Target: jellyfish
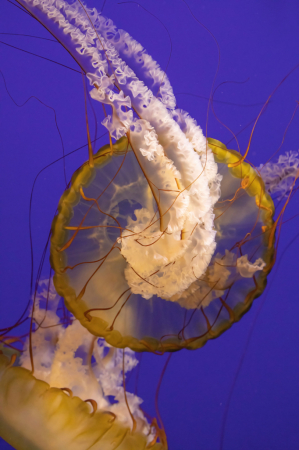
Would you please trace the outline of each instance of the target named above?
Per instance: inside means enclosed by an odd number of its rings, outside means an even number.
[[[15,338],[3,338],[3,344],[0,356],[0,394],[1,400],[0,429],[1,436],[15,448],[81,448],[128,448],[166,448],[161,444],[156,444],[157,437],[140,408],[141,399],[125,390],[125,373],[133,369],[139,363],[131,350],[122,351],[109,346],[102,340],[97,340],[77,321],[69,317],[66,323],[59,315],[59,305],[60,299],[53,286],[52,280],[42,280],[35,298],[34,322],[36,326],[19,355],[14,346]],[[15,364],[17,357],[19,361]]]
[[[76,61],[92,86],[91,98],[103,105],[106,118],[101,122],[109,132],[110,145],[94,155],[89,141],[89,163],[78,170],[72,178],[71,185],[62,197],[52,226],[51,258],[56,289],[74,315],[91,333],[105,338],[111,345],[139,350],[159,351],[201,347],[209,338],[218,336],[249,309],[253,300],[264,290],[266,276],[272,266],[275,226],[272,220],[274,207],[257,172],[239,155],[217,141],[205,139],[201,129],[189,114],[177,108],[173,90],[166,74],[138,42],[95,9],[89,9],[80,2],[25,2],[21,4],[55,36]]]
[[[194,72],[190,74],[191,78],[192,89],[190,89],[186,88],[186,85],[183,87],[176,88],[175,93],[178,92],[178,88],[180,92],[187,92],[192,90],[193,94],[194,93],[196,84],[195,85],[196,80],[191,77],[193,76],[195,71],[192,71]],[[192,115],[193,117],[197,117],[197,115],[194,111],[194,110],[198,111],[200,109],[198,106],[198,102],[196,108],[193,106],[190,108],[184,105],[183,109],[190,112],[192,111]],[[270,138],[269,135],[263,134],[265,135],[261,137],[261,142],[266,142],[264,141],[262,140],[266,138],[264,137],[267,136],[267,141],[266,141],[267,148],[269,153],[268,154],[272,152],[272,148],[274,148],[275,147],[270,145],[268,139]],[[213,342],[207,349],[202,349],[203,355],[204,355],[208,354],[204,352],[210,352],[210,356],[211,360],[213,359],[212,352],[212,345],[217,345]],[[268,157],[262,157],[260,153],[259,155],[254,158],[253,159],[256,164],[257,165],[261,163],[261,161],[265,161]],[[125,29],[132,30],[132,35],[135,37],[132,26],[131,28],[125,23],[124,22],[121,26]],[[56,197],[55,202],[51,203],[52,207],[51,215],[53,215],[56,207],[57,202],[57,198]],[[264,114],[263,117],[266,121],[268,112],[271,114],[271,103],[267,109],[267,114]],[[281,78],[282,78],[283,74],[281,71],[279,75],[277,71],[277,78],[275,78],[275,82]],[[163,37],[164,45],[168,46],[168,43],[167,36]],[[239,107],[235,107],[234,112],[235,110],[235,116],[238,116],[239,111],[240,111]],[[226,142],[231,138],[230,136],[226,138],[226,140],[220,137],[219,138],[221,141]],[[191,353],[190,358],[192,357],[193,358],[192,363],[190,359],[189,365],[190,364],[195,364],[194,357],[193,359],[194,355],[192,354]],[[133,4],[129,14],[131,17],[131,10],[132,12],[132,16],[134,17],[135,12],[133,9]],[[201,121],[198,117],[198,123],[199,123],[203,124],[205,119],[204,115]],[[183,358],[184,356],[183,357],[184,354],[180,355],[176,355],[177,361],[179,361],[179,358]],[[209,132],[209,135],[213,136],[218,137],[217,133]],[[53,137],[56,132],[54,128],[54,126],[51,132],[51,137],[52,135]],[[196,29],[196,36],[200,35],[200,31],[198,27]],[[78,166],[82,164],[82,159],[81,157],[78,161],[77,166]],[[46,204],[48,199],[47,200],[47,197],[40,201],[44,203],[42,204]],[[178,99],[184,99],[188,97],[186,96],[185,98],[182,94],[182,96],[177,96]],[[244,320],[244,324],[246,323],[245,321],[248,320],[245,315],[241,323],[242,324]],[[56,148],[58,148],[58,152],[57,153],[61,151],[61,149],[58,144],[56,144]],[[236,148],[231,144],[226,146],[228,147],[226,148]],[[141,43],[145,42],[138,36],[136,36]],[[252,157],[252,152],[254,152],[254,146],[252,146],[251,149],[251,159]],[[109,15],[107,11],[107,16],[115,17],[113,15],[110,11]],[[171,81],[173,81],[173,77],[169,72],[169,77]],[[44,91],[45,89],[45,81],[42,82],[43,88]],[[228,386],[223,386],[223,391],[227,390]],[[19,86],[22,84],[19,82],[14,84],[16,85],[14,86]],[[39,89],[35,88],[35,94],[39,95],[38,94],[38,90]],[[222,338],[224,339],[228,339],[228,336],[227,338],[225,333]],[[48,185],[48,187],[50,183],[49,179],[45,181]],[[49,160],[45,162],[51,162],[52,158],[53,157],[49,157]],[[32,164],[32,168],[34,164],[35,166],[36,164],[36,159],[35,161],[33,157],[34,162]],[[274,109],[275,104],[275,100],[273,100],[273,104],[272,105]],[[45,145],[48,143],[44,139],[43,144]],[[57,170],[61,169],[61,174],[62,172],[62,163],[61,166]],[[116,23],[120,23],[121,22],[116,19],[115,18]],[[261,144],[261,147],[265,148],[265,144]],[[287,225],[292,227],[292,223],[295,223],[293,222],[289,222],[291,224]],[[221,357],[219,355],[215,358],[217,359],[218,357],[221,361]],[[174,370],[172,371],[175,372],[175,369],[170,367],[170,370]],[[49,114],[50,120],[52,120],[51,116],[50,118],[51,113],[50,111]],[[31,124],[29,125],[28,123],[28,128],[32,128]],[[69,170],[69,177],[71,174],[72,170]],[[234,78],[236,77],[230,75],[229,78]],[[258,95],[253,98],[260,98],[260,96]],[[235,358],[239,358],[239,354],[237,354]],[[212,49],[211,47],[211,54],[214,50],[213,47]],[[260,73],[263,73],[263,70],[261,68]],[[266,124],[265,127],[261,127],[265,130],[266,128]],[[187,69],[186,66],[184,72],[188,70]],[[198,93],[199,92],[200,94],[200,90],[195,91]],[[184,19],[186,18],[186,13],[183,14],[185,14]],[[10,54],[12,54],[11,52],[14,50],[10,50]],[[79,97],[78,93],[77,95],[76,93],[76,97]],[[40,152],[42,152],[42,148],[40,148]],[[231,332],[232,333],[234,333],[233,328]],[[20,232],[21,233],[23,232],[23,228]],[[215,428],[217,429],[218,428],[215,424]],[[78,74],[79,79],[80,78],[80,74]],[[66,88],[64,89],[67,89],[67,84],[66,82]],[[219,104],[219,109],[221,106],[221,104]],[[168,395],[168,397],[168,402],[170,399]],[[48,212],[45,211],[44,215]],[[282,270],[281,266],[280,265],[280,270]],[[184,357],[189,358],[187,355]],[[229,16],[233,16],[228,14],[228,18]],[[148,48],[148,45],[146,45],[146,48]],[[81,87],[77,89],[82,89],[82,87]],[[84,117],[82,121],[83,123],[84,121]],[[62,191],[63,187],[62,185],[62,189],[59,189]],[[231,337],[231,334],[227,335]],[[217,344],[218,344],[219,340],[217,340]],[[178,362],[178,366],[180,366],[179,362]],[[184,367],[186,363],[183,363]],[[208,427],[209,430],[212,427]],[[239,99],[235,102],[237,103]],[[226,111],[227,109],[229,107],[226,107]],[[258,151],[260,152],[260,147]],[[57,165],[57,166],[61,163],[58,163]],[[48,195],[44,193],[44,195],[46,195],[47,196]],[[233,94],[236,95],[236,92]],[[171,404],[171,401],[168,403]],[[128,4],[128,8],[130,7]],[[169,9],[168,7],[168,11],[169,13]],[[182,56],[184,55],[180,55],[180,57]],[[200,73],[199,71],[196,73]],[[215,99],[217,98],[215,95]],[[263,97],[264,101],[265,97]],[[215,101],[215,105],[217,104]],[[81,105],[81,109],[83,109],[82,107]],[[256,132],[258,133],[258,129]],[[286,276],[287,275],[285,275],[284,280]],[[170,383],[171,384],[169,380],[168,383]],[[178,103],[181,104],[181,102]],[[268,149],[271,148],[271,150]],[[44,209],[46,210],[46,207]],[[173,36],[172,37],[174,40]],[[185,52],[180,52],[183,53]],[[49,56],[51,55],[46,55]],[[244,78],[245,80],[245,75]],[[58,82],[57,85],[58,87]],[[237,109],[237,114],[236,112]],[[272,140],[272,135],[271,138]],[[59,155],[60,157],[60,152]],[[186,432],[185,435],[186,437]]]

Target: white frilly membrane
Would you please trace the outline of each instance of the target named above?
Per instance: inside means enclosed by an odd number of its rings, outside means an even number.
[[[181,306],[186,307],[186,303],[190,309],[197,309],[199,306],[204,308],[208,306],[213,300],[224,296],[227,289],[235,283],[238,279],[247,278],[252,278],[257,271],[263,270],[266,264],[261,257],[252,262],[248,260],[248,255],[244,255],[239,258],[235,253],[225,249],[225,255],[218,253],[213,257],[208,269],[203,279],[200,279],[190,285],[190,287],[179,297],[175,299]]]
[[[261,175],[265,183],[265,186],[270,195],[280,200],[288,195],[293,185],[295,178],[298,177],[299,165],[299,151],[291,151],[284,154],[285,155],[280,155],[277,162],[273,163],[269,162],[257,168]]]
[[[34,360],[34,375],[36,379],[44,381],[54,388],[69,388],[73,394],[82,400],[91,399],[96,401],[98,410],[114,414],[120,423],[132,429],[132,419],[126,404],[123,383],[123,350],[112,347],[103,340],[92,335],[77,321],[72,317],[69,326],[63,326],[57,314],[60,298],[56,292],[51,279],[48,293],[48,279],[40,283],[39,290],[35,300],[35,307],[34,316],[37,330],[32,333],[32,348]],[[131,412],[137,424],[136,430],[148,436],[148,443],[153,439],[149,424],[140,408],[142,399],[132,393],[126,392],[127,401]],[[124,364],[126,373],[130,372],[138,363],[134,352],[127,348],[125,352]],[[29,340],[27,340],[20,361],[21,367],[31,370],[31,366],[29,350]]]
[[[186,112],[175,109],[176,101],[167,76],[142,46],[126,32],[117,28],[110,19],[104,17],[94,9],[83,7],[78,1],[50,0],[21,0],[33,10],[37,8],[42,15],[59,29],[60,34],[66,38],[64,44],[75,59],[80,61],[92,86],[91,95],[93,99],[111,107],[113,112],[102,121],[113,139],[118,139],[126,134],[133,151],[146,179],[153,197],[151,204],[144,204],[134,212],[136,219],[128,219],[119,242],[122,254],[127,262],[125,276],[132,293],[139,294],[147,300],[155,295],[163,299],[179,302],[184,307],[191,308],[194,303],[188,300],[190,292],[200,288],[197,282],[209,266],[216,247],[213,208],[220,195],[221,176],[217,171],[217,165],[201,129]]]

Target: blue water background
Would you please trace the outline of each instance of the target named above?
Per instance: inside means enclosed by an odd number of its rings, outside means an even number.
[[[162,383],[159,402],[171,450],[220,450],[221,430],[230,390],[234,386],[227,418],[223,443],[223,450],[297,450],[299,446],[299,357],[299,273],[298,268],[299,240],[299,217],[282,226],[277,264],[269,278],[269,290],[266,298],[256,300],[250,312],[222,336],[197,351],[182,351],[173,355]],[[228,0],[189,0],[188,4],[199,21],[213,33],[219,44],[221,60],[215,86],[227,80],[216,92],[214,107],[219,119],[235,133],[242,131],[256,116],[269,95],[299,60],[298,34],[299,30],[299,1],[265,0],[238,1]],[[40,170],[63,154],[52,111],[33,99],[22,107],[15,106],[8,94],[0,76],[1,204],[1,277],[0,328],[16,321],[28,299],[30,286],[30,253],[28,220],[29,202],[33,181]],[[141,0],[140,4],[157,17],[151,15],[135,3],[118,4],[118,0],[107,0],[103,12],[141,43],[164,69],[167,65],[172,43],[172,52],[167,72],[176,94],[178,106],[189,112],[205,130],[208,100],[217,65],[217,47],[211,35],[192,16],[185,3],[180,0]],[[0,44],[0,67],[11,95],[20,105],[33,95],[55,110],[67,153],[86,143],[84,100],[81,75],[50,62]],[[299,97],[298,69],[279,88],[256,127],[248,157],[255,166],[265,162],[279,147]],[[33,198],[32,225],[35,275],[57,204],[64,187],[63,166],[61,161],[42,172],[36,183]],[[10,3],[2,0],[0,7],[0,32],[29,34],[48,38],[52,38],[38,23]],[[154,415],[154,400],[155,390],[166,358],[147,354],[142,356],[138,392],[144,400],[144,409]],[[76,68],[74,61],[58,43],[21,36],[0,35],[1,41]],[[208,135],[227,143],[232,139],[232,134],[209,113]],[[299,112],[287,132],[281,151],[298,150]],[[87,157],[87,150],[83,149],[66,159],[67,180]],[[295,196],[286,213],[286,220],[299,212],[298,196]],[[247,127],[238,137],[242,151],[246,149],[251,127]],[[243,356],[244,361],[236,382],[235,375]],[[107,135],[98,143],[97,148],[108,142]],[[0,450],[12,448],[0,440]],[[90,124],[93,137],[95,128],[91,113]],[[89,1],[87,5],[103,5],[100,1]],[[99,118],[98,136],[104,131]],[[236,149],[233,140],[228,146]],[[250,334],[251,340],[246,348],[246,342]]]

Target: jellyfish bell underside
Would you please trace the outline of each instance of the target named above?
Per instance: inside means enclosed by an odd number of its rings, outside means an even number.
[[[227,148],[218,141],[209,138],[209,144],[222,177],[220,197],[214,207],[215,242],[212,255],[203,273],[195,274],[196,266],[191,267],[195,280],[185,289],[175,293],[165,268],[177,264],[176,255],[161,262],[158,270],[154,270],[157,245],[166,246],[171,254],[172,242],[168,246],[166,233],[160,231],[159,211],[148,180],[145,176],[126,137],[114,143],[113,150],[108,146],[103,147],[94,157],[93,169],[86,163],[73,174],[71,186],[62,196],[52,227],[51,262],[55,271],[54,282],[58,293],[63,296],[67,307],[92,334],[106,338],[107,342],[116,347],[129,347],[136,351],[174,351],[184,348],[194,349],[203,346],[207,340],[218,336],[235,322],[239,320],[265,288],[267,275],[271,268],[274,250],[270,234],[274,209],[272,200],[265,191],[264,184],[256,171],[245,161],[234,167],[227,167],[241,160],[240,154]],[[127,247],[126,238],[135,241],[131,250],[134,254],[130,260],[126,253]],[[167,297],[167,283],[173,295]],[[164,298],[154,293],[165,293]],[[185,252],[191,251],[187,245]]]
[[[13,365],[14,361],[11,357],[16,351],[3,346],[0,355],[0,436],[16,449],[21,450],[31,450],[84,449],[139,450],[149,448],[156,450],[162,450],[166,448],[163,444],[154,441],[150,428],[145,419],[137,421],[137,428],[132,432],[132,424],[119,419],[119,414],[110,411],[112,406],[106,400],[106,407],[94,408],[91,400],[84,401],[80,396],[72,395],[72,391],[68,387],[62,388],[56,379],[55,387],[39,378],[40,374],[34,375],[26,368],[19,366],[20,362],[18,357],[17,365]],[[148,429],[146,434],[142,428],[145,423]],[[89,382],[94,383],[91,376]],[[120,390],[124,392],[121,385]]]
[[[9,367],[9,359],[3,355],[0,355],[0,395],[2,407],[1,412],[5,413],[0,422],[0,435],[16,449],[50,449],[67,448],[78,449],[87,448],[100,449],[108,447],[126,450],[146,448],[147,442],[146,438],[141,432],[132,434],[129,427],[126,427],[117,421],[113,421],[111,415],[100,411],[91,417],[89,405],[78,397],[69,398],[68,394],[57,388],[52,388],[46,383],[37,379],[27,370],[20,367]],[[153,448],[158,449],[162,448],[160,444],[156,444]]]

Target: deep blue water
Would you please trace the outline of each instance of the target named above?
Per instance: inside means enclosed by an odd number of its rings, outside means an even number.
[[[299,445],[298,325],[299,311],[298,278],[299,216],[282,226],[277,263],[269,278],[269,289],[267,295],[256,300],[250,312],[222,336],[196,352],[182,351],[173,355],[163,381],[160,396],[160,407],[169,441],[169,450],[215,450],[220,448],[220,435],[224,413],[232,384],[234,388],[227,417],[223,450],[297,450]],[[215,87],[224,81],[229,82],[220,86],[215,95],[215,111],[220,120],[237,133],[256,117],[268,96],[298,62],[299,3],[295,0],[284,1],[256,0],[246,1],[189,0],[188,4],[199,21],[213,33],[219,44],[221,60]],[[22,107],[17,107],[9,97],[0,76],[1,134],[1,285],[0,328],[15,321],[28,299],[30,284],[30,254],[28,216],[30,194],[35,176],[44,167],[62,155],[62,149],[52,110],[32,99]],[[141,0],[140,4],[154,14],[156,18],[134,3],[118,4],[118,0],[107,0],[103,12],[141,43],[165,69],[173,45],[167,72],[177,98],[178,106],[189,112],[205,130],[207,103],[217,65],[217,46],[208,31],[193,18],[185,3],[180,0]],[[83,93],[81,75],[50,62],[0,44],[0,66],[10,94],[19,105],[23,103],[33,95],[55,110],[67,153],[86,143]],[[255,166],[266,161],[279,147],[299,97],[298,69],[277,90],[256,128],[248,157]],[[64,188],[63,167],[60,161],[41,173],[36,184],[33,196],[33,213],[32,230],[36,271],[59,198]],[[0,32],[27,34],[49,38],[47,32],[31,18],[7,1],[2,0],[0,7]],[[154,414],[154,393],[166,358],[145,354],[142,359],[139,381],[139,394],[145,400],[144,409]],[[75,63],[58,43],[21,36],[0,35],[0,40],[75,68]],[[281,151],[298,150],[299,112],[288,129]],[[207,134],[226,143],[231,140],[231,135],[210,113]],[[87,150],[83,149],[66,159],[66,171],[68,180],[87,157]],[[286,213],[286,220],[299,212],[299,200],[295,195]],[[245,152],[251,126],[238,135],[241,148]],[[235,374],[243,356],[243,365],[236,381]],[[0,439],[0,450],[12,448]],[[108,143],[107,136],[100,140],[99,146]],[[89,1],[90,5],[101,5],[100,1]],[[252,338],[246,348],[249,333]],[[101,134],[100,118],[98,134]]]

